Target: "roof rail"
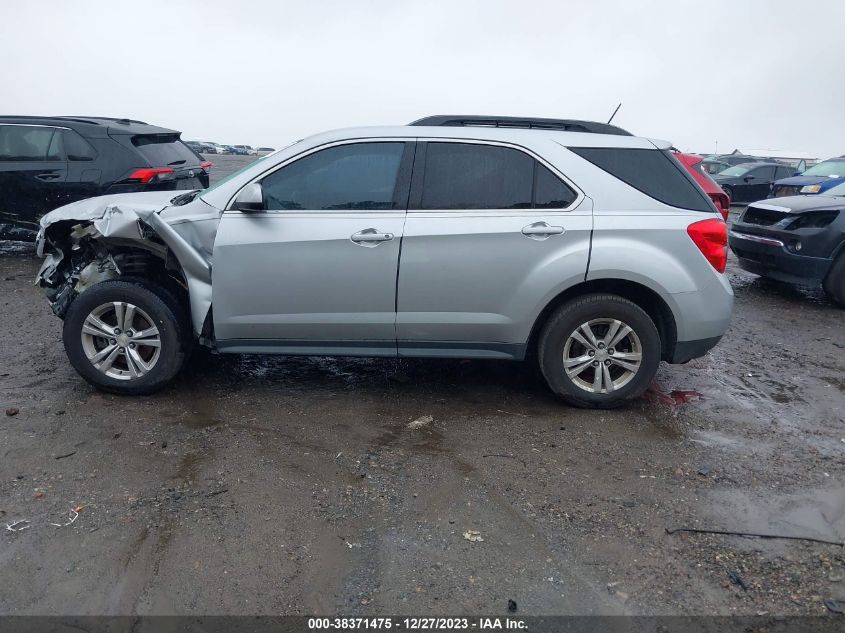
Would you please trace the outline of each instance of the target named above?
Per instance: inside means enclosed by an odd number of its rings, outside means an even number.
[[[411,126],[444,126],[459,127],[470,126],[533,129],[555,130],[588,133],[632,136],[629,132],[616,126],[604,123],[589,121],[562,119],[468,115],[437,115],[423,118],[410,123]]]
[[[83,121],[88,121],[96,123],[99,121],[106,121],[124,124],[128,124],[133,123],[137,124],[148,125],[146,122],[127,118],[108,117],[100,116],[74,116],[70,117],[57,117],[55,118],[69,119]]]

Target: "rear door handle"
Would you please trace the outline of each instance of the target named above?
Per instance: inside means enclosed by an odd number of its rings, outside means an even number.
[[[544,222],[536,222],[522,228],[521,232],[525,235],[533,239],[544,239],[554,235],[564,234],[564,228],[560,226],[552,226]]]
[[[350,237],[351,241],[362,244],[373,245],[380,242],[389,241],[394,238],[394,234],[390,233],[380,232],[376,229],[372,228],[368,228],[355,233]]]
[[[35,178],[44,181],[57,179],[61,177],[59,173],[53,172],[47,172],[36,175]]]

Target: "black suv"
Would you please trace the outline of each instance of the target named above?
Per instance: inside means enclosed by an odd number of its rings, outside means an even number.
[[[203,189],[208,186],[210,164],[180,140],[179,132],[133,120],[96,117],[44,117],[0,116],[0,239],[35,240],[39,218],[50,210],[81,199],[107,194],[157,190]]]

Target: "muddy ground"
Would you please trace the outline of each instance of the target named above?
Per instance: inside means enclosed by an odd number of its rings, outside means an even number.
[[[506,613],[511,599],[521,614],[825,614],[825,601],[845,599],[845,554],[842,547],[811,542],[665,532],[676,527],[714,528],[842,540],[845,535],[845,316],[818,292],[777,285],[728,267],[737,297],[732,329],[713,352],[684,366],[662,366],[649,396],[618,412],[583,412],[558,403],[526,364],[476,361],[218,357],[199,353],[173,387],[151,397],[129,398],[98,394],[73,372],[61,348],[61,326],[32,282],[38,265],[30,246],[0,245],[0,608],[4,614],[421,614]],[[29,529],[12,533],[5,525],[27,519]],[[424,415],[434,420],[417,430],[407,425]],[[473,529],[484,541],[464,538]]]

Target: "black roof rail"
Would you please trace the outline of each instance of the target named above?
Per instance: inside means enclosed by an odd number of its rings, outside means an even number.
[[[460,127],[469,126],[511,128],[555,130],[588,133],[633,136],[627,131],[611,124],[589,121],[562,119],[519,117],[511,117],[468,115],[436,115],[423,118],[410,123],[411,126],[439,126]]]

